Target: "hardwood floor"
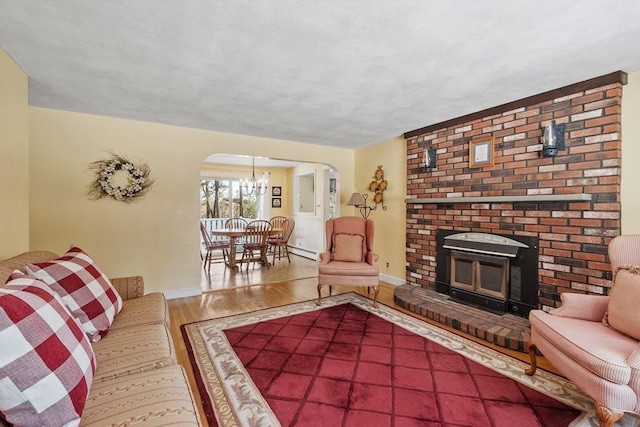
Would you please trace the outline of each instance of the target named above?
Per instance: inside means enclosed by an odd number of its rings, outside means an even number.
[[[201,281],[201,287],[204,292],[215,290],[227,289],[231,289],[243,286],[267,284],[297,279],[312,278],[317,277],[317,261],[291,254],[291,263],[285,258],[276,260],[270,268],[263,268],[252,263],[247,270],[247,265],[244,265],[240,268],[230,269],[225,266],[221,259],[212,264],[209,272],[202,270]],[[268,260],[272,260],[271,254]]]
[[[180,329],[182,324],[248,312],[317,298],[317,265],[316,261],[294,256],[291,265],[286,260],[276,260],[276,265],[269,269],[249,267],[249,272],[225,272],[223,264],[214,264],[211,269],[211,277],[202,276],[203,295],[199,296],[169,300],[171,324],[171,331],[176,348],[178,362],[185,367],[204,425],[206,423],[198,391],[186,348]],[[394,286],[388,283],[380,282],[379,302],[443,328],[528,363],[528,355],[495,346],[409,312],[394,304],[393,298]],[[355,291],[367,297],[366,289],[334,286],[333,294]],[[556,373],[556,369],[543,358],[539,358],[537,367]]]

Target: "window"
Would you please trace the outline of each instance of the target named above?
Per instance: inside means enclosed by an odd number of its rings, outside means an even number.
[[[200,196],[201,218],[222,218],[241,217],[249,219],[254,219],[258,218],[259,200],[254,194],[249,196],[243,193],[239,179],[221,179],[203,179],[200,183]]]

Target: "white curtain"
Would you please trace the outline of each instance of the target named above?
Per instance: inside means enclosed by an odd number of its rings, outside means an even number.
[[[258,208],[257,217],[259,219],[269,220],[271,217],[271,207],[270,203],[269,190],[265,194],[257,197],[258,204]]]

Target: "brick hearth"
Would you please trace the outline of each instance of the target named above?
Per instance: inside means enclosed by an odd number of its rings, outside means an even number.
[[[509,314],[499,315],[453,301],[447,296],[425,288],[409,285],[397,286],[394,292],[394,302],[405,309],[439,323],[443,324],[501,347],[526,353],[527,345],[530,339],[530,325],[527,319]]]

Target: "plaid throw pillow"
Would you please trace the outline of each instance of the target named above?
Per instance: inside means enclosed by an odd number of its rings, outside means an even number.
[[[108,279],[100,270],[92,259],[80,248],[72,247],[66,254],[53,261],[26,265],[27,272],[49,285],[62,299],[71,312],[79,321],[83,329],[92,342],[97,342],[106,334],[113,321],[115,315],[119,313],[122,307],[122,299]]]
[[[96,367],[95,355],[87,337],[58,296],[46,284],[15,272],[0,292],[0,417],[9,423],[18,426],[78,426]]]

